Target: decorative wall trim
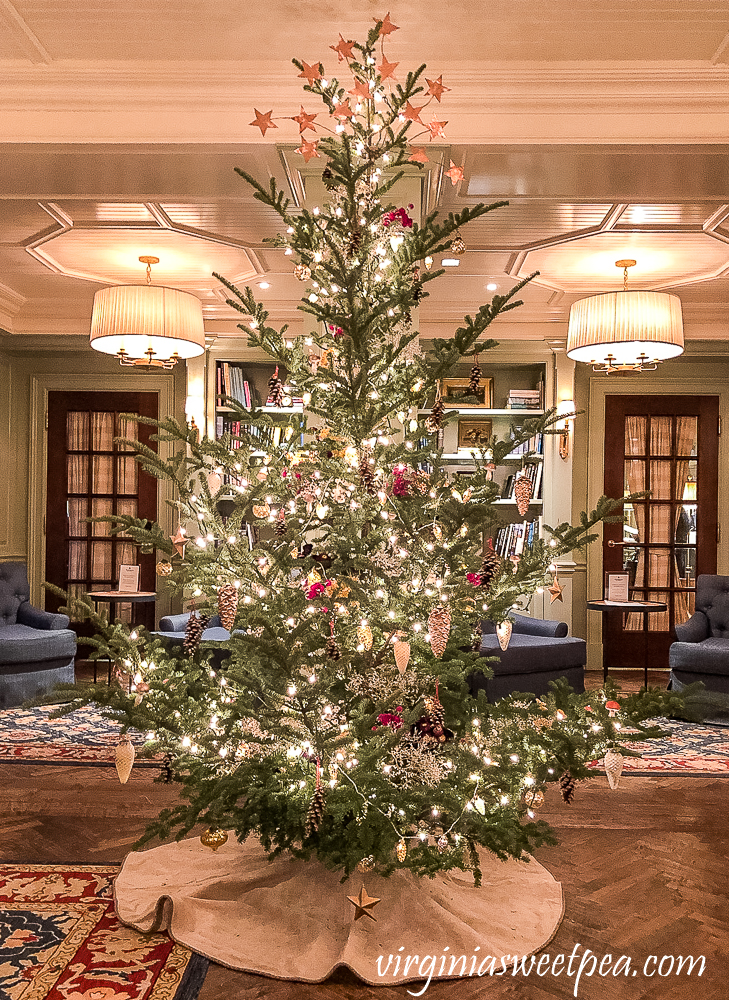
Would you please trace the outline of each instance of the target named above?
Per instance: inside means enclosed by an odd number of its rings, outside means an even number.
[[[88,391],[92,392],[145,391],[158,392],[160,417],[175,413],[175,397],[174,374],[135,375],[126,373],[117,375],[102,374],[88,375],[47,374],[30,376],[30,427],[28,505],[28,573],[31,590],[31,602],[44,607],[44,592],[41,585],[44,578],[45,548],[44,518],[46,507],[47,440],[46,419],[49,391]],[[172,489],[169,481],[159,481],[158,508],[158,520],[164,532],[170,532],[172,528],[172,510],[168,502],[172,500]],[[171,451],[171,445],[160,443],[160,452],[163,456]]]
[[[14,478],[12,474],[13,464],[13,443],[11,431],[11,408],[12,376],[10,363],[7,358],[0,357],[0,385],[3,389],[0,393],[0,466],[4,471],[2,487],[0,485],[0,559],[7,560],[10,556],[8,551],[11,544],[10,531],[10,492],[13,487]]]

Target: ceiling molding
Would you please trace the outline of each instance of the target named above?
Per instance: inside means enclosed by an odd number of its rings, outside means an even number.
[[[49,65],[53,62],[52,57],[12,3],[8,0],[0,0],[0,22],[4,21],[10,30],[12,36],[21,48],[23,52],[33,63]]]
[[[0,325],[9,333],[13,333],[14,319],[27,300],[21,295],[5,284],[0,283]]]

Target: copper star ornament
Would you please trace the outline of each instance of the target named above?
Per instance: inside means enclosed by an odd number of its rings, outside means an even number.
[[[315,132],[317,127],[313,124],[314,120],[317,116],[317,114],[310,114],[305,111],[301,105],[300,113],[296,116],[292,116],[292,120],[296,121],[299,125],[301,135],[306,129],[310,129]]]
[[[310,65],[302,61],[302,72],[297,75],[301,78],[305,78],[310,86],[312,86],[314,82],[321,79],[320,64]]]
[[[349,41],[345,41],[342,35],[340,33],[338,45],[329,47],[338,54],[338,61],[342,61],[345,59],[350,60],[354,59],[353,48],[355,42]]]
[[[399,30],[399,26],[393,24],[390,19],[390,14],[389,11],[382,21],[379,31],[379,36],[383,36],[393,32]],[[373,18],[376,22],[381,19]]]
[[[563,588],[559,581],[556,572],[552,584],[547,589],[548,593],[550,593],[550,604],[554,603],[556,600],[563,601]]]
[[[394,78],[394,72],[399,64],[398,62],[389,62],[384,56],[381,64],[377,68],[382,80],[390,78]]]
[[[368,84],[357,79],[355,79],[355,85],[353,89],[347,92],[348,93],[365,100],[371,99],[372,97]]]
[[[451,159],[450,164],[450,170],[445,171],[445,175],[449,177],[453,186],[463,180],[464,173],[463,168],[455,165]]]
[[[355,113],[351,108],[348,100],[336,104],[332,113],[333,117],[341,119],[353,118]]]
[[[434,116],[432,121],[426,126],[430,132],[430,141],[436,138],[446,138],[444,131],[445,126],[449,123],[446,121],[437,121]]]
[[[170,537],[176,552],[183,558],[185,554],[185,547],[189,540],[186,536],[184,530],[180,525],[178,527],[176,535]]]
[[[433,81],[426,78],[426,81],[429,86],[427,93],[435,98],[439,103],[443,93],[451,90],[442,84],[442,74],[437,80]]]
[[[355,906],[354,920],[356,921],[366,915],[376,922],[376,917],[369,911],[382,900],[378,898],[370,897],[363,884],[358,896],[347,896],[348,900]]]
[[[296,152],[300,153],[304,158],[304,159],[307,164],[311,158],[320,158],[321,154],[319,154],[317,148],[318,140],[311,141],[303,140],[301,146],[296,149]]]
[[[262,115],[257,109],[254,108],[255,120],[249,124],[260,128],[263,136],[265,136],[266,131],[271,128],[277,128],[278,126],[271,120],[272,110]]]
[[[420,113],[424,108],[417,108],[411,105],[411,103],[407,100],[405,109],[402,112],[403,117],[407,120],[423,124],[420,118]]]
[[[427,155],[423,147],[413,149],[411,154],[408,158],[409,161],[424,164],[429,162]]]

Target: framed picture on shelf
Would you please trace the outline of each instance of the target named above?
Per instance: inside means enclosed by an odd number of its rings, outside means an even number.
[[[482,377],[478,388],[473,393],[469,387],[469,379],[460,379],[456,378],[444,379],[440,380],[440,392],[445,405],[471,407],[493,408],[493,379],[489,377]]]
[[[458,419],[458,449],[477,448],[487,448],[492,438],[492,423],[491,419],[475,418]]]

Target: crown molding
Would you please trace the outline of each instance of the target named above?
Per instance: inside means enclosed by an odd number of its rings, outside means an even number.
[[[253,107],[272,107],[281,114],[301,102],[315,99],[302,94],[295,72],[285,61],[121,63],[58,62],[41,66],[9,60],[0,74],[0,142],[175,142],[210,143],[240,141],[272,144],[274,133],[263,139],[248,123]],[[729,66],[700,62],[676,63],[512,63],[488,64],[469,62],[442,66],[453,91],[437,112],[447,119],[449,142],[526,143],[530,142],[725,143],[729,96]],[[285,142],[288,131],[282,124],[274,138]]]
[[[15,317],[27,300],[25,297],[15,291],[5,284],[0,283],[0,324],[8,333],[12,333],[14,324]]]

